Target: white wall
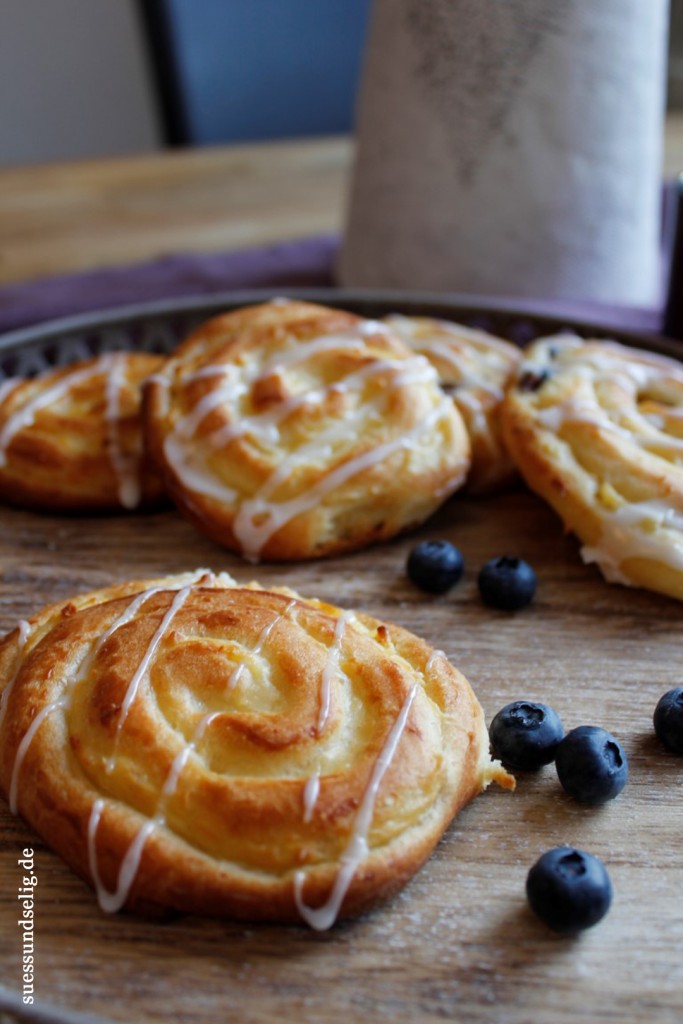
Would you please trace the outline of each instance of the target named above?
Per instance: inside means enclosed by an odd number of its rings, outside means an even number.
[[[160,134],[134,0],[0,0],[0,165],[143,152],[160,146]]]

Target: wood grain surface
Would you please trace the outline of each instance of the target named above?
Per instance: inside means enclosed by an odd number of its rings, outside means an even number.
[[[140,262],[179,253],[211,252],[241,249],[338,230],[342,223],[346,189],[353,151],[351,139],[334,137],[313,140],[214,147],[141,156],[16,167],[0,168],[0,284],[58,274]]]
[[[682,681],[681,604],[653,594],[606,584],[594,568],[582,565],[574,539],[563,535],[555,515],[521,487],[497,498],[476,501],[455,497],[422,530],[371,551],[312,565],[249,567],[203,538],[174,511],[118,517],[59,519],[6,508],[0,511],[0,627],[6,628],[47,603],[118,580],[207,566],[230,571],[239,579],[281,584],[406,626],[443,649],[471,680],[490,718],[505,702],[522,696],[554,704],[568,728],[584,723],[601,724],[622,739],[630,760],[631,780],[617,800],[597,810],[577,804],[561,791],[553,767],[520,778],[514,794],[491,788],[460,814],[422,871],[398,897],[367,916],[320,935],[302,927],[253,926],[185,917],[164,923],[99,912],[94,896],[3,803],[0,809],[0,1009],[20,1005],[21,981],[17,896],[23,870],[16,864],[24,846],[34,847],[36,875],[36,1004],[38,1019],[161,1022],[241,1022],[455,1021],[476,1024],[678,1023],[683,1017],[683,854],[683,759],[664,752],[652,734],[651,717],[659,694]],[[576,939],[558,937],[535,919],[525,904],[524,885],[528,868],[546,848],[572,843],[605,859],[616,895],[608,918]],[[505,552],[529,558],[541,581],[534,605],[513,615],[484,608],[478,596],[475,574],[485,559]],[[447,595],[429,598],[407,581],[403,565],[410,547],[421,537],[447,537],[461,547],[468,565],[464,579]]]

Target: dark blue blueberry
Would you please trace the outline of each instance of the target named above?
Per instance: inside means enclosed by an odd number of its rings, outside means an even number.
[[[481,569],[478,578],[479,591],[485,604],[498,609],[509,611],[519,610],[531,602],[535,593],[537,581],[535,572],[528,563],[518,557],[502,556],[488,561]]]
[[[461,552],[452,544],[445,540],[427,540],[416,545],[410,552],[407,562],[407,573],[412,582],[421,589],[433,593],[444,593],[461,579],[464,568],[464,561]]]
[[[558,745],[555,756],[555,762],[559,780],[564,789],[576,800],[589,804],[601,804],[614,798],[623,790],[628,778],[628,763],[626,755],[619,741],[603,728],[592,726],[581,726],[570,731]]]
[[[679,754],[683,754],[683,686],[666,692],[660,699],[655,709],[653,720],[655,732],[660,741],[670,750]]]
[[[498,758],[510,767],[522,770],[536,770],[554,760],[556,748],[564,735],[563,724],[556,712],[547,705],[520,700],[507,705],[498,712],[492,721],[489,732],[491,745],[494,753]]]
[[[569,846],[552,849],[543,854],[529,871],[526,883],[527,898],[532,909],[543,922],[556,931],[566,933],[576,933],[594,925],[604,917],[610,906],[612,898],[612,886],[609,875],[602,861],[593,855]]]

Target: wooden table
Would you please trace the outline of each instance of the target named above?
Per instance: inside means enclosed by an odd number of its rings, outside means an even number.
[[[412,535],[358,555],[305,565],[249,567],[201,536],[172,510],[141,516],[64,518],[0,509],[0,630],[52,601],[116,581],[208,566],[282,585],[399,623],[443,649],[473,683],[489,718],[510,699],[542,699],[556,707],[568,728],[584,723],[601,724],[621,738],[630,760],[631,780],[617,801],[595,810],[575,803],[561,791],[552,767],[520,778],[516,794],[490,789],[459,815],[430,860],[402,894],[370,915],[320,936],[303,927],[250,926],[189,918],[162,924],[124,915],[103,916],[91,893],[3,803],[0,813],[0,1020],[16,1020],[21,1009],[20,940],[16,919],[20,851],[28,845],[36,855],[36,993],[41,1020],[267,1024],[285,1021],[326,1024],[458,1021],[462,1024],[678,1024],[683,1018],[683,760],[663,751],[653,736],[650,719],[658,696],[683,680],[681,605],[664,597],[605,583],[594,568],[582,565],[574,539],[563,535],[555,515],[521,487],[489,500],[452,499],[431,522]],[[3,281],[146,257],[181,248],[243,245],[338,227],[351,149],[344,139],[321,143],[215,151],[0,173],[0,231],[4,244]],[[568,842],[602,856],[616,888],[614,904],[605,921],[575,940],[556,936],[532,917],[524,898],[525,873],[544,849]],[[535,604],[516,615],[487,610],[479,601],[475,575],[485,560],[503,552],[527,557],[539,575]],[[466,556],[465,579],[448,595],[428,598],[409,584],[404,569],[407,553],[419,537],[449,537]],[[683,162],[679,119],[670,168]]]
[[[343,137],[309,141],[210,148],[137,157],[15,168],[0,168],[0,284],[95,267],[138,262],[178,252],[199,252],[235,249],[341,229],[353,152],[351,140]],[[683,170],[683,113],[666,119],[664,174],[673,175]]]
[[[346,183],[353,151],[348,138],[329,138],[324,140],[199,149],[117,159],[0,169],[0,284],[71,271],[138,262],[179,252],[200,252],[236,249],[337,230],[342,222]]]

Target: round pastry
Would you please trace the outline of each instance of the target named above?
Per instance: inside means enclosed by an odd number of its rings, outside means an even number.
[[[494,780],[510,788],[515,782],[491,756],[482,710],[466,679],[437,651],[403,629],[281,589],[267,590],[200,570],[193,574],[119,585],[50,608],[15,629],[0,643],[0,785],[11,806],[95,889],[103,911],[167,909],[247,919],[304,921],[318,930],[330,927],[338,916],[358,913],[399,889],[423,862],[458,809]]]
[[[9,502],[40,509],[74,511],[129,509],[158,502],[164,494],[160,477],[144,458],[141,418],[142,380],[162,367],[164,357],[142,353],[118,352],[99,356],[27,379],[9,379],[0,386],[0,497]]]
[[[149,381],[144,392],[148,445],[163,472],[168,491],[182,512],[210,538],[253,561],[308,559],[356,549],[423,522],[463,481],[469,465],[470,444],[461,417],[440,390],[435,372],[426,359],[414,354],[379,323],[344,312],[302,302],[279,300],[221,315],[200,327],[176,350],[163,371]]]
[[[501,408],[505,440],[528,486],[548,501],[582,543],[581,555],[586,563],[595,563],[608,581],[648,588],[683,600],[683,365],[674,359],[611,342],[585,341],[570,334],[538,340],[525,352],[516,383],[509,391]]]
[[[489,494],[510,484],[516,477],[516,470],[502,439],[500,424],[500,404],[507,384],[513,377],[521,357],[519,348],[509,342],[483,331],[466,327],[457,323],[426,317],[416,317],[393,314],[382,319],[412,350],[424,355],[436,369],[442,389],[451,394],[468,430],[472,447],[472,462],[465,486],[469,494]]]

